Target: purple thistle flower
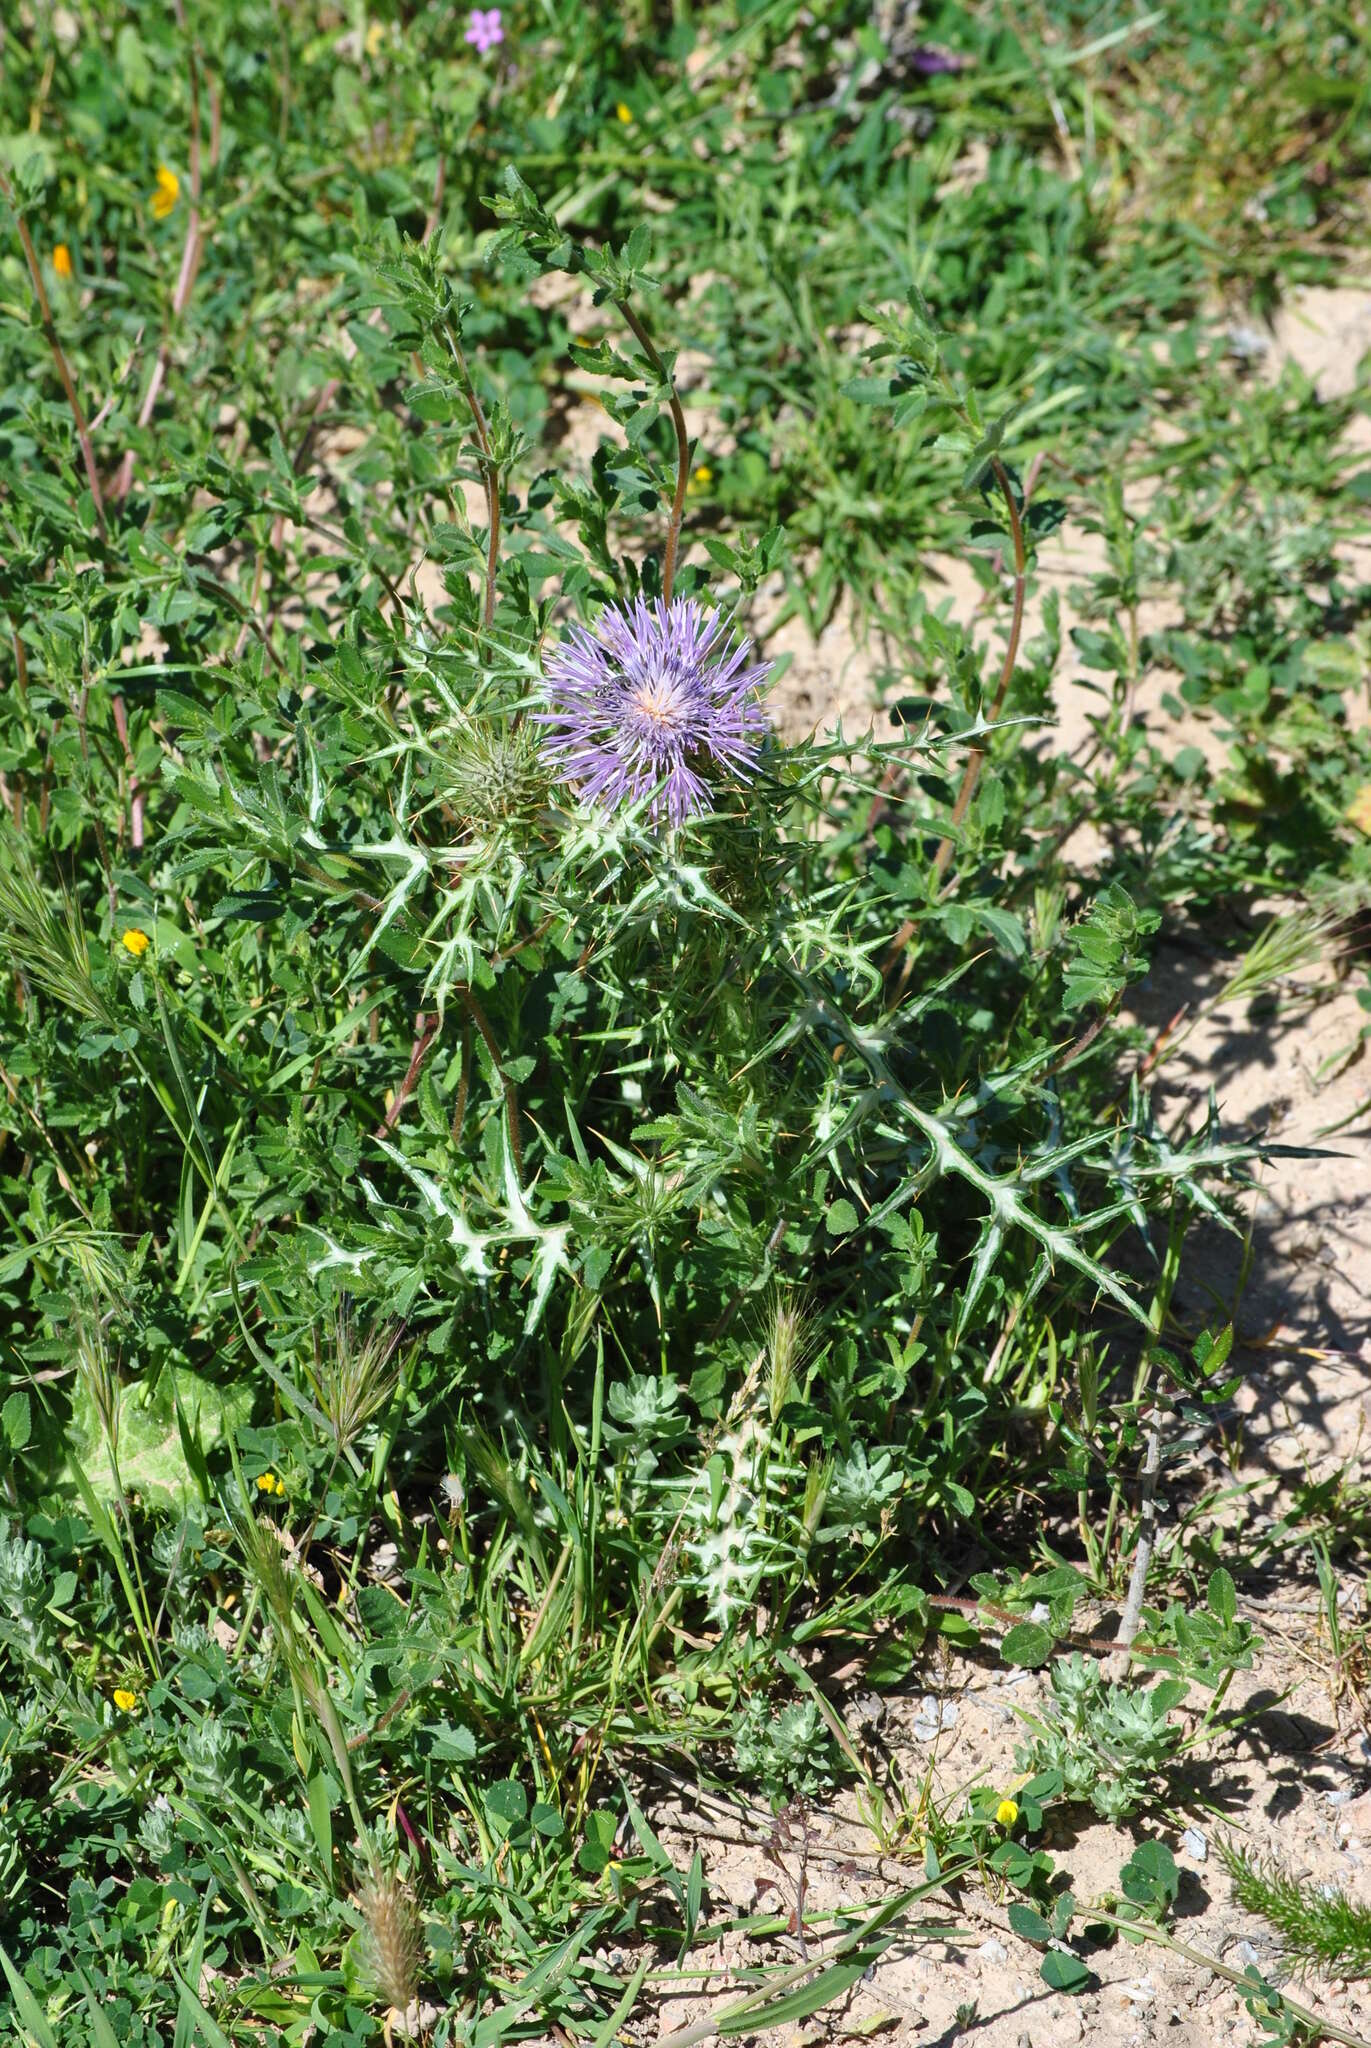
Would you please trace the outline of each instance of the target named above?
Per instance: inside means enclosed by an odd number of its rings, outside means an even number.
[[[548,731],[544,748],[583,797],[611,808],[652,796],[651,817],[675,825],[710,808],[710,787],[705,773],[711,762],[746,781],[755,767],[768,723],[756,695],[769,672],[769,663],[750,663],[751,642],[745,639],[730,649],[728,622],[718,609],[705,611],[694,599],[656,600],[651,607],[639,596],[629,607],[607,606],[594,634],[576,624],[550,658],[547,671],[548,709],[537,716]]]
[[[492,48],[502,43],[504,38],[500,8],[476,9],[472,11],[464,40],[473,46],[482,57]]]

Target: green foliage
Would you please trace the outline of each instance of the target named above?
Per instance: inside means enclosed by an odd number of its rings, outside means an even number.
[[[804,1696],[775,1710],[761,1697],[753,1697],[738,1718],[734,1730],[734,1761],[741,1778],[778,1808],[794,1801],[811,1801],[834,1788],[841,1775],[835,1745],[814,1698]]]
[[[1031,1740],[1018,1751],[1019,1766],[1030,1773],[1059,1772],[1065,1798],[1090,1804],[1102,1819],[1118,1821],[1136,1813],[1181,1742],[1181,1729],[1169,1717],[1188,1691],[1184,1679],[1164,1679],[1149,1688],[1107,1682],[1098,1665],[1077,1653],[1054,1662],[1050,1670],[1050,1696],[1039,1714],[1020,1713],[1031,1732]]]
[[[1273,1926],[1291,1959],[1330,1975],[1364,1979],[1371,1975],[1371,1914],[1334,1886],[1312,1884],[1253,1854],[1230,1839],[1220,1842],[1220,1852],[1233,1884],[1235,1898],[1249,1911],[1259,1915]]]
[[[1138,953],[1139,942],[1157,930],[1161,920],[1159,911],[1139,912],[1121,885],[1111,884],[1097,895],[1086,918],[1069,931],[1070,958],[1067,966],[1063,1002],[1070,1012],[1091,1003],[1106,1007],[1116,1001],[1129,981],[1145,968],[1145,957]]]
[[[1318,956],[1371,875],[1350,811],[1371,776],[1371,738],[1344,715],[1364,670],[1338,401],[1248,374],[1202,306],[1324,274],[1362,163],[1353,56],[1331,17],[1294,34],[1249,6],[1099,30],[1053,0],[1041,22],[941,6],[927,30],[973,63],[926,77],[848,5],[506,10],[503,44],[482,54],[448,6],[332,12],[255,0],[151,10],[83,0],[35,14],[0,78],[0,446],[5,476],[0,717],[0,1339],[0,1957],[19,2026],[64,2041],[382,2040],[388,2005],[433,2003],[442,2042],[614,2038],[650,1991],[650,1960],[705,1931],[703,1859],[676,1868],[643,1812],[642,1772],[720,1757],[771,1801],[820,1799],[861,1763],[811,1691],[776,1700],[826,1635],[849,1637],[887,1684],[907,1675],[944,1565],[1036,1488],[1054,1551],[1045,1571],[996,1556],[950,1629],[1003,1628],[1006,1660],[1038,1668],[1126,1567],[1146,1373],[1175,1380],[1198,1427],[1221,1396],[1230,1341],[1172,1327],[1190,1218],[1222,1215],[1255,1149],[1208,1113],[1164,1122],[1122,1002],[1169,922],[1273,890],[1301,898],[1235,964],[1229,993],[1253,1001]],[[724,605],[776,655],[790,614],[820,628],[847,605],[895,734],[774,736],[755,779],[676,834],[586,806],[552,773],[537,723],[546,653],[571,622],[667,584],[687,482],[675,591]],[[1058,1797],[1135,1812],[1174,1752],[1176,1685],[1109,1687],[1077,1657],[1057,1661],[1018,1806],[1027,1836]],[[1213,1572],[1207,1608],[1149,1607],[1138,1653],[1221,1693],[1253,1648],[1227,1571]],[[943,1832],[943,1866],[1010,1885],[1060,1944],[1072,1913],[980,1792]],[[737,2028],[802,2020],[868,1970],[894,1924],[884,1905],[822,1964],[747,1994]],[[1011,646],[1012,582],[1062,526],[1099,538],[1069,639],[1053,599],[1027,645]],[[1068,753],[1044,729],[1081,668],[1097,692],[1091,745]],[[1212,746],[1174,748],[1134,716],[1152,673]],[[974,562],[983,613],[956,623],[938,579],[949,549]],[[1110,138],[1109,185],[1058,145],[1086,131]],[[1060,1945],[1043,1965],[1058,1990],[1087,1981]],[[1110,851],[1093,871],[1071,849],[1086,821]]]

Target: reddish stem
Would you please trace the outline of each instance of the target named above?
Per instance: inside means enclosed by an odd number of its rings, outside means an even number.
[[[108,541],[103,497],[89,431],[67,360],[58,338],[42,278],[41,269],[28,228],[7,174],[0,168],[0,192],[14,212],[24,256],[39,309],[40,321],[73,417],[88,483],[92,496],[97,527],[102,545]]]
[[[416,1016],[414,1041],[407,1071],[390,1107],[384,1117],[376,1136],[383,1137],[395,1126],[419,1078],[429,1051],[438,1033],[439,1021],[437,1014],[427,1015],[421,1011]]]
[[[125,703],[121,693],[115,692],[112,701],[113,718],[124,758],[128,780],[130,811],[130,844],[135,849],[141,849],[144,842],[144,815],[143,798],[135,770]]]
[[[202,254],[201,201],[202,197],[201,126],[199,71],[193,38],[188,40],[187,64],[190,100],[188,221],[179,270],[170,305],[169,317],[136,421],[140,431],[149,425],[169,367],[172,334],[189,304]],[[131,448],[125,453],[115,485],[115,496],[126,496],[132,485],[136,456]],[[221,128],[218,95],[211,87],[211,171],[217,162]],[[186,34],[187,27],[182,0],[172,0],[178,27]]]

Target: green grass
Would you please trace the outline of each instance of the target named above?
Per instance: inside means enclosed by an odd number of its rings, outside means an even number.
[[[959,1884],[1010,1886],[1038,1945],[1072,1923],[1036,1834],[1053,1802],[1139,1808],[1164,1797],[1176,1687],[1222,1691],[1253,1650],[1224,1569],[1195,1613],[1145,1581],[1152,1390],[1204,1429],[1231,1384],[1226,1309],[1204,1330],[1174,1312],[1192,1219],[1232,1213],[1254,1146],[1210,1117],[1162,1127],[1138,1073],[1149,1048],[1121,1008],[1163,933],[1273,894],[1289,912],[1228,965],[1230,994],[1255,999],[1321,950],[1364,898],[1371,842],[1346,814],[1371,778],[1371,736],[1345,717],[1363,682],[1368,595],[1344,567],[1368,494],[1339,441],[1356,407],[1247,364],[1228,331],[1355,258],[1367,25],[1331,6],[1295,28],[1252,8],[933,8],[913,31],[853,7],[507,8],[504,44],[480,57],[449,10],[81,5],[40,16],[0,83],[0,600],[0,1003],[0,1484],[0,1940],[20,2039],[372,2042],[410,2001],[434,2044],[639,2033],[719,1919],[703,1858],[676,1869],[652,1824],[661,1774],[803,1805],[848,1782],[909,1884],[863,1923],[836,1920],[810,1971],[761,1972],[737,2027],[793,2022],[839,1995],[913,1914],[955,1915]],[[817,631],[841,603],[885,647],[899,740],[780,746],[679,833],[578,806],[538,742],[543,665],[567,623],[670,581],[677,385],[696,421],[675,588],[761,622],[764,578]],[[1163,1678],[1110,1691],[1117,1755],[1053,1734],[1008,1833],[992,1786],[945,1810],[873,1768],[809,1667],[830,1650],[899,1688],[932,1637],[1008,1631],[1006,1659],[1045,1665],[1086,1595],[1121,1598],[1141,1559],[1139,1660]],[[1061,525],[1103,538],[1070,640],[1050,602],[1029,645],[1014,644],[1011,587]],[[972,552],[994,624],[987,657],[940,614],[931,557]],[[1043,741],[1067,680],[1098,682],[1097,745],[1073,758]],[[1201,753],[1132,714],[1158,675],[1218,742]],[[592,387],[604,409],[597,453],[573,462],[561,429]],[[1175,1893],[1162,1872],[1123,1880],[1158,1939]],[[972,1526],[989,1557],[962,1600],[940,1592]],[[1088,820],[1114,850],[1086,874],[1068,848]],[[1064,1994],[1087,1977],[1054,1947],[1042,1972]]]

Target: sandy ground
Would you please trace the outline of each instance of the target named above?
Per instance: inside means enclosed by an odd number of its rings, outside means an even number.
[[[1188,1943],[1235,1966],[1287,1976],[1270,1931],[1235,1903],[1215,1842],[1225,1832],[1315,1883],[1338,1886],[1371,1908],[1371,1740],[1358,1660],[1333,1658],[1306,1547],[1287,1550],[1271,1534],[1301,1488],[1342,1475],[1333,1526],[1371,1494],[1371,1064],[1361,1055],[1364,1015],[1333,965],[1317,963],[1265,1006],[1224,1003],[1221,956],[1194,941],[1164,946],[1134,1001],[1137,1020],[1171,1039],[1156,1079],[1164,1115],[1202,1108],[1211,1087],[1230,1129],[1330,1155],[1269,1162],[1247,1203],[1249,1239],[1212,1232],[1191,1267],[1182,1309],[1238,1301],[1240,1391],[1213,1436],[1170,1481],[1176,1497],[1162,1519],[1162,1545],[1178,1540],[1181,1500],[1227,1488],[1224,1518],[1269,1565],[1241,1603],[1263,1637],[1255,1668],[1234,1683],[1221,1727],[1174,1782],[1167,1816],[1124,1829],[1092,1822],[1047,1843],[1080,1900],[1106,1895],[1136,1840],[1152,1836],[1170,1845],[1183,1872],[1177,1933]],[[1004,1900],[966,1893],[955,1905],[918,1908],[924,1919],[961,1925],[955,1938],[901,1941],[834,2007],[770,2035],[784,2046],[873,2035],[932,2048],[1057,2048],[1057,2044],[1248,2043],[1264,2038],[1229,1986],[1204,1967],[1156,1948],[1117,1944],[1092,1956],[1095,1986],[1075,1999],[1052,1993],[1038,1977],[1038,1955],[1009,1931]],[[933,1660],[884,1701],[873,1728],[861,1692],[827,1684],[827,1697],[877,1766],[918,1797],[954,1802],[973,1782],[1005,1787],[1016,1777],[1017,1716],[1045,1687],[1040,1675],[1007,1672],[991,1655]],[[712,1910],[750,1912],[794,1905],[801,1841],[767,1812],[673,1794],[657,1808],[665,1838],[683,1862],[701,1848]],[[862,641],[844,607],[815,642],[798,619],[766,634],[766,592],[758,608],[767,654],[791,657],[779,693],[783,728],[866,730],[873,718],[871,680],[884,651]],[[885,1854],[849,1798],[807,1819],[807,1910],[878,1902],[919,1876],[917,1852]],[[1352,389],[1358,360],[1371,346],[1371,289],[1299,293],[1277,320],[1266,362],[1296,359],[1327,398]],[[704,1958],[715,1974],[632,2024],[630,2038],[647,2041],[704,2020],[741,1995],[740,1969],[797,1961],[794,1937],[759,1944],[729,1936]],[[1371,1986],[1311,1979],[1292,1993],[1371,2043]],[[1092,537],[1064,530],[1042,554],[1042,587],[1058,589],[1070,624],[1070,589],[1100,561]],[[1052,746],[1087,745],[1094,700],[1066,663]],[[955,562],[937,565],[952,614],[988,636],[997,629],[975,581]],[[1214,744],[1205,728],[1179,733],[1162,704],[1168,677],[1144,677],[1136,713],[1167,744]],[[1339,1612],[1352,1639],[1365,1621],[1366,1590],[1359,1573],[1339,1580]]]
[[[1042,1840],[1082,1903],[1116,1894],[1119,1870],[1139,1841],[1156,1838],[1171,1847],[1182,1873],[1175,1932],[1183,1942],[1240,1970],[1253,1963],[1275,1981],[1286,1975],[1270,1932],[1236,1903],[1216,1846],[1221,1836],[1243,1843],[1318,1884],[1338,1885],[1363,1902],[1371,1898],[1371,1744],[1346,1699],[1334,1705],[1330,1670],[1318,1664],[1312,1603],[1287,1593],[1245,1610],[1266,1633],[1257,1668],[1235,1683],[1224,1706],[1228,1732],[1201,1749],[1173,1781],[1174,1808],[1164,1819],[1117,1827],[1083,1815],[1077,1828],[1061,1823]],[[1226,1981],[1201,1964],[1148,1945],[1118,1943],[1088,1953],[1095,1984],[1075,1998],[1055,1994],[1039,1979],[1039,1954],[1012,1934],[1005,1909],[1016,1893],[990,1898],[974,1886],[948,1902],[930,1901],[913,1910],[908,1932],[833,2009],[774,2034],[785,2045],[879,2034],[943,2048],[960,2039],[977,2048],[1046,2048],[1096,2040],[1254,2043],[1263,2037]],[[1044,1688],[1042,1679],[955,1657],[921,1676],[928,1693],[889,1700],[874,1734],[859,1735],[915,1800],[926,1789],[941,1805],[977,1782],[1003,1787],[1014,1780],[1019,1709],[1031,1709]],[[680,1856],[702,1848],[715,1912],[794,1911],[801,1866],[799,1822],[705,1803],[667,1841]],[[883,1855],[850,1801],[809,1817],[804,1896],[809,1916],[837,1907],[871,1908],[920,1876],[918,1854]],[[694,2023],[743,1995],[739,1972],[762,1963],[781,1968],[799,1959],[794,1936],[758,1942],[734,1935],[707,1956],[716,1973],[705,1985],[667,2003],[642,2038]],[[1371,2031],[1371,1987],[1311,1979],[1291,1992],[1357,2035]],[[919,1938],[920,1921],[940,1932]]]

